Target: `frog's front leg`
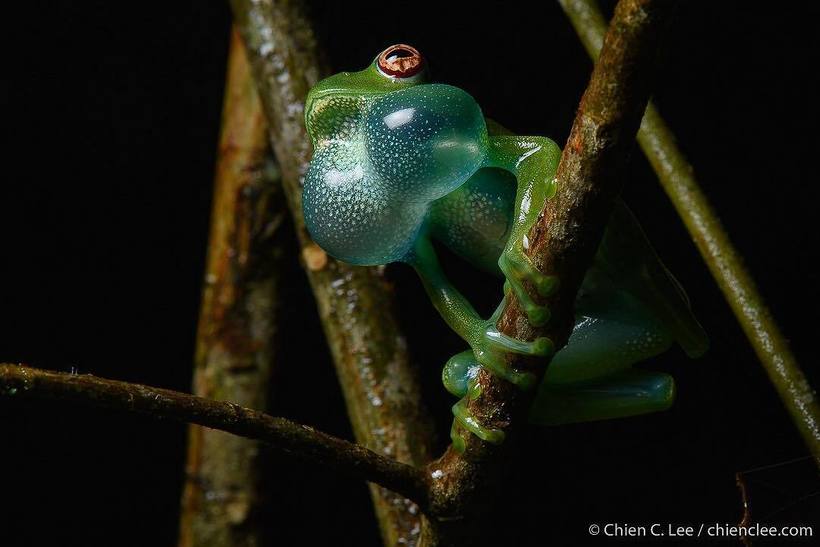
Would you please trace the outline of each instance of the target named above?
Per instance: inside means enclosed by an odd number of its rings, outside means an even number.
[[[482,319],[467,299],[451,284],[442,271],[431,242],[423,232],[417,240],[412,254],[404,260],[416,269],[433,304],[450,327],[471,346],[471,351],[461,353],[452,358],[445,367],[443,377],[446,387],[453,393],[464,398],[452,408],[457,420],[467,429],[488,442],[502,442],[503,432],[484,427],[468,414],[466,402],[480,396],[480,391],[474,381],[478,366],[484,367],[492,373],[526,389],[533,387],[535,378],[533,374],[512,369],[506,363],[505,354],[510,353],[541,356],[549,356],[553,351],[553,345],[548,338],[539,338],[531,342],[520,341],[502,334],[496,329],[495,324],[502,308],[503,302],[489,320]]]
[[[541,296],[549,296],[557,286],[557,278],[543,274],[536,269],[525,252],[529,245],[528,234],[548,198],[554,194],[554,179],[561,153],[560,149],[552,140],[542,137],[528,137],[501,135],[490,137],[487,166],[503,168],[514,174],[517,180],[517,194],[511,229],[504,251],[500,256],[498,264],[506,278],[505,293],[508,286],[519,300],[532,325],[541,326],[549,320],[550,314],[546,306],[538,305],[528,291],[528,284]]]
[[[421,234],[414,245],[414,252],[404,260],[409,263],[416,269],[433,304],[450,328],[469,344],[478,362],[493,373],[525,389],[531,387],[534,379],[532,374],[513,370],[508,367],[503,356],[507,353],[547,356],[553,351],[551,340],[543,337],[530,342],[520,341],[502,334],[496,329],[495,324],[503,306],[503,302],[489,319],[482,319],[467,299],[452,285],[443,272],[429,237],[425,234]]]

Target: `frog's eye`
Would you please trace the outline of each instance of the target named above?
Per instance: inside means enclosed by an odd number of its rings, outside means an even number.
[[[424,67],[424,60],[418,50],[411,46],[404,44],[396,44],[385,49],[377,58],[377,64],[380,71],[386,75],[398,78],[409,78],[421,72]]]

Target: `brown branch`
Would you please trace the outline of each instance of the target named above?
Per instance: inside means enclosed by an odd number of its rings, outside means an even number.
[[[816,462],[820,467],[820,405],[815,391],[809,383],[753,280],[694,175],[694,171],[677,145],[673,133],[655,107],[650,103],[645,113],[638,135],[638,141],[661,183],[694,240],[711,273],[730,306]],[[604,19],[594,0],[559,0],[590,56],[597,59],[606,27]]]
[[[14,364],[0,364],[0,397],[59,401],[124,412],[145,414],[157,418],[196,424],[263,442],[284,454],[310,461],[329,470],[377,483],[419,503],[423,508],[426,504],[426,483],[423,473],[415,468],[378,454],[362,446],[325,434],[310,427],[227,402],[215,401],[180,392],[86,375],[51,372]]]
[[[509,299],[497,327],[506,334],[524,340],[547,335],[559,349],[566,343],[574,322],[573,305],[577,290],[598,246],[615,199],[622,186],[621,171],[630,152],[650,91],[650,77],[654,67],[663,24],[673,3],[667,0],[622,0],[618,3],[602,52],[583,97],[558,169],[556,195],[548,201],[530,235],[529,255],[542,272],[559,277],[560,286],[554,295],[544,300],[552,312],[552,321],[543,329],[532,328],[515,299]],[[452,448],[428,468],[437,479],[433,484],[433,511],[436,518],[425,521],[423,539],[426,545],[466,544],[475,541],[475,524],[490,505],[510,452],[510,442],[493,446],[468,434],[466,451],[461,455]],[[524,422],[534,393],[523,393],[505,381],[482,370],[477,379],[482,394],[468,402],[470,412],[485,426],[502,429],[511,441]],[[509,366],[528,368],[540,376],[544,371],[543,361],[509,356]]]
[[[326,72],[313,31],[302,10],[301,2],[294,0],[232,0],[233,13],[247,49],[254,76],[269,124],[269,135],[283,176],[283,185],[302,251],[303,262],[311,285],[345,399],[356,439],[366,447],[419,467],[431,459],[431,422],[422,405],[416,371],[409,363],[405,339],[398,327],[393,310],[393,295],[380,269],[350,266],[333,260],[314,244],[306,231],[302,214],[300,181],[312,153],[304,125],[304,101],[308,91]],[[414,505],[386,490],[372,486],[371,492],[385,545],[414,545],[418,537],[419,515]]]
[[[266,137],[266,124],[241,41],[234,31],[231,38],[211,219],[208,257],[197,338],[193,388],[194,394],[205,398],[232,402],[246,407],[263,410],[267,407],[269,385],[274,359],[273,343],[279,315],[278,298],[281,288],[281,266],[283,255],[280,226],[285,216],[285,206],[278,175]],[[248,547],[263,544],[264,528],[260,519],[265,493],[260,491],[260,452],[257,442],[198,426],[191,426],[180,522],[179,547],[222,546]]]

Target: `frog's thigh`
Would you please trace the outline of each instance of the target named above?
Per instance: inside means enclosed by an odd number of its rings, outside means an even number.
[[[545,383],[541,385],[530,415],[530,420],[534,423],[545,425],[557,425],[625,417],[665,410],[672,405],[675,395],[675,387],[672,377],[663,373],[635,370],[625,370],[607,377],[583,382],[555,385]]]
[[[661,325],[639,306],[624,301],[620,302],[613,296],[611,309],[590,311],[581,308],[573,331],[567,345],[555,355],[545,374],[544,383],[563,384],[607,376],[666,351],[673,343],[673,338]]]

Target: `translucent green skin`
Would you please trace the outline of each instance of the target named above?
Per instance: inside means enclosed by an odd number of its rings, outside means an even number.
[[[374,63],[361,72],[337,74],[320,82],[310,92],[306,106],[306,125],[314,146],[314,156],[304,179],[303,206],[307,227],[317,244],[340,260],[359,265],[377,265],[400,261],[415,267],[433,303],[449,326],[469,344],[470,349],[449,359],[442,376],[447,390],[462,398],[452,410],[467,430],[490,442],[502,442],[504,433],[484,427],[466,413],[466,399],[481,396],[473,380],[480,366],[526,389],[533,387],[533,375],[507,368],[503,354],[510,352],[548,357],[554,350],[548,338],[523,343],[500,334],[494,326],[499,312],[484,320],[442,273],[431,241],[436,240],[480,268],[506,277],[505,293],[514,292],[534,326],[549,320],[549,310],[537,304],[527,291],[527,284],[546,297],[558,283],[535,270],[524,251],[527,233],[554,188],[553,180],[561,149],[548,138],[509,135],[496,124],[486,121],[472,96],[453,86],[427,83],[424,74],[402,79],[384,75]],[[537,423],[554,424],[620,417],[667,409],[674,397],[674,383],[668,375],[630,369],[633,364],[666,351],[676,339],[691,356],[701,355],[707,346],[706,336],[691,313],[684,293],[658,259],[631,213],[619,202],[593,266],[586,277],[576,303],[576,325],[567,347],[556,354],[539,389],[531,418]],[[453,435],[458,447],[464,440]]]

